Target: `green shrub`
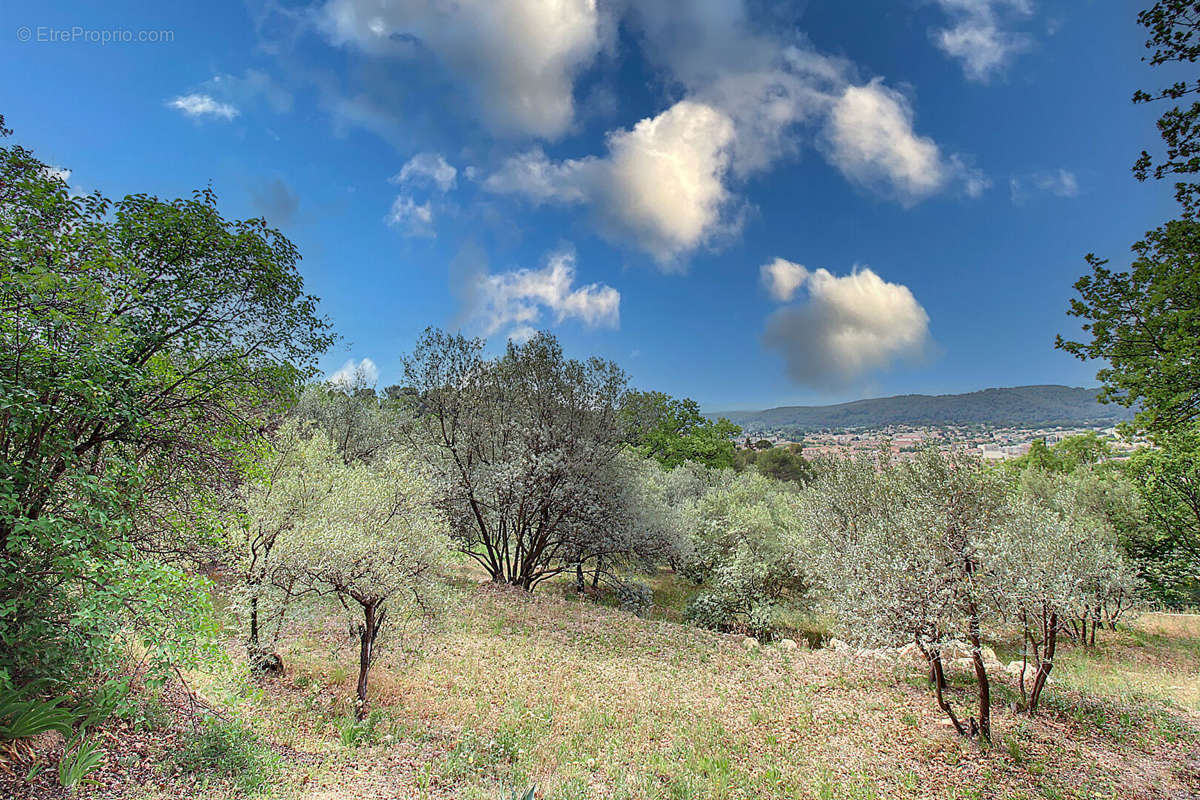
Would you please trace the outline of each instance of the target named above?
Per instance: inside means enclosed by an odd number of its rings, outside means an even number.
[[[193,731],[186,736],[171,758],[182,769],[221,782],[231,784],[244,794],[258,794],[265,790],[271,777],[279,766],[279,757],[250,727],[236,720],[224,720],[209,716]]]

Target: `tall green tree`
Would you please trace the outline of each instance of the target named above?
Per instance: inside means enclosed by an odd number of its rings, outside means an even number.
[[[184,630],[186,611],[200,603],[193,584],[164,557],[176,550],[185,509],[206,492],[234,480],[241,451],[257,437],[266,420],[286,406],[330,338],[327,324],[316,315],[316,300],[304,292],[294,245],[262,220],[230,221],[219,214],[211,190],[169,202],[138,193],[113,202],[98,193],[78,198],[29,149],[0,146],[0,484],[0,682],[50,674],[97,659],[124,625],[140,621],[143,633]]]
[[[1133,103],[1163,103],[1172,106],[1159,117],[1157,126],[1166,148],[1165,153],[1157,158],[1144,149],[1133,167],[1136,178],[1143,181],[1150,177],[1161,180],[1172,176],[1183,178],[1176,183],[1176,195],[1188,216],[1193,216],[1200,193],[1200,182],[1186,178],[1200,172],[1200,102],[1192,101],[1190,105],[1176,103],[1200,92],[1200,80],[1183,79],[1155,89],[1135,91]],[[1137,21],[1149,34],[1145,45],[1152,55],[1143,59],[1153,66],[1192,65],[1200,56],[1200,3],[1186,0],[1161,0],[1138,14]]]
[[[1058,336],[1056,346],[1084,360],[1096,359],[1108,362],[1097,374],[1103,384],[1100,399],[1139,408],[1136,426],[1151,433],[1167,431],[1195,422],[1200,415],[1200,223],[1190,219],[1173,220],[1150,232],[1132,248],[1136,257],[1126,271],[1109,270],[1107,261],[1088,255],[1093,274],[1080,278],[1074,285],[1080,296],[1071,300],[1069,315],[1085,320],[1082,328],[1091,340],[1075,341]]]
[[[654,458],[665,467],[673,468],[689,460],[713,468],[733,467],[735,461],[735,448],[733,440],[742,430],[724,417],[713,421],[703,415],[695,401],[688,399],[678,399],[657,391],[631,391],[625,397],[622,406],[622,416],[626,425],[629,443],[644,457]]]

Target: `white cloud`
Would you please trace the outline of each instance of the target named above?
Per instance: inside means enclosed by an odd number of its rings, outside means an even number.
[[[806,301],[780,309],[769,315],[763,339],[765,346],[783,355],[789,376],[798,384],[829,389],[846,387],[868,372],[887,367],[898,360],[919,358],[929,347],[928,315],[906,286],[885,281],[869,268],[857,268],[848,275],[836,276],[824,269],[809,271],[798,265],[779,259],[763,268],[763,276],[771,281],[783,275],[783,282],[772,287],[788,290],[775,293],[776,298],[791,297],[800,287],[807,290]]]
[[[406,162],[398,173],[390,178],[389,182],[406,187],[430,187],[443,195],[456,185],[457,169],[449,164],[442,155],[435,153],[419,153]],[[410,191],[403,191],[396,196],[385,219],[389,226],[404,228],[409,235],[434,237],[434,201],[428,197],[420,203]]]
[[[631,129],[609,133],[607,156],[552,162],[539,149],[513,157],[483,183],[488,192],[519,194],[536,203],[585,204],[592,206],[602,229],[611,238],[632,243],[670,268],[680,256],[696,248],[722,228],[724,208],[731,195],[725,183],[730,164],[735,125],[728,116],[711,106],[684,100],[655,117],[641,120]]]
[[[372,387],[377,383],[379,376],[377,365],[369,358],[364,358],[357,362],[353,359],[347,360],[343,366],[328,376],[328,381],[345,389],[352,389],[364,387]]]
[[[685,98],[656,116],[642,120],[632,128],[609,132],[607,154],[551,161],[539,147],[510,157],[482,183],[486,191],[519,195],[538,203],[589,207],[601,232],[611,239],[629,243],[653,256],[665,270],[676,269],[689,253],[737,227],[738,182],[800,151],[805,125],[822,130],[822,151],[849,179],[909,205],[957,184],[967,196],[978,197],[991,182],[959,155],[945,155],[935,141],[914,131],[913,112],[907,98],[877,79],[861,86],[852,81],[853,65],[816,52],[796,34],[773,37],[756,31],[742,2],[676,4],[662,0],[648,0],[626,8],[633,32],[640,38],[645,56],[665,73],[672,88],[682,87]]]
[[[575,254],[568,249],[551,254],[542,269],[522,269],[494,274],[479,272],[472,276],[468,294],[466,314],[488,336],[508,328],[508,338],[520,341],[527,340],[542,321],[543,312],[549,312],[556,324],[574,318],[589,327],[619,327],[620,294],[616,289],[599,283],[576,286]]]
[[[903,203],[911,204],[943,188],[949,177],[949,170],[936,143],[930,138],[917,135],[913,129],[913,113],[906,97],[883,84],[879,77],[864,85],[847,87],[834,106],[826,130],[829,146],[829,158],[849,179],[863,185],[891,192]]]
[[[596,0],[459,0],[453,3],[440,0],[328,0],[322,11],[322,25],[335,44],[352,43],[370,54],[415,58],[431,53],[452,73],[469,85],[480,114],[496,131],[555,138],[566,132],[574,120],[573,84],[575,76],[595,59],[602,47],[606,34]]]
[[[1025,175],[1010,177],[1010,196],[1014,204],[1023,204],[1035,190],[1063,198],[1077,197],[1080,191],[1077,178],[1073,172],[1062,168],[1035,172]]]
[[[938,0],[939,4],[952,21],[949,26],[935,30],[932,34],[935,44],[948,55],[961,61],[965,75],[971,80],[985,82],[1007,65],[1013,56],[1029,47],[1031,42],[1026,35],[1003,29],[1002,18],[1009,16],[1029,16],[1032,12],[1030,0]]]
[[[791,300],[795,293],[809,278],[810,272],[802,265],[779,258],[775,258],[771,263],[763,265],[760,270],[761,277],[771,296],[775,301],[784,302]]]
[[[415,183],[430,183],[444,193],[455,187],[457,175],[457,169],[448,163],[442,155],[437,153],[426,152],[417,154],[404,164],[400,172],[391,178],[391,182],[398,184]]]
[[[168,102],[168,106],[181,111],[186,115],[197,118],[204,117],[211,117],[231,120],[240,114],[238,109],[230,104],[218,101],[208,94],[198,93],[193,93],[179,96]]]
[[[434,215],[430,202],[418,203],[410,196],[403,194],[396,197],[384,221],[390,226],[402,228],[410,235],[431,237],[435,235],[433,226]]]

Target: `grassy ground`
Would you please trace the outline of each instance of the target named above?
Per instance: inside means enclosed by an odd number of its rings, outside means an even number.
[[[1147,615],[1130,629],[1103,634],[1095,652],[1070,649],[1055,667],[1044,714],[1034,721],[1014,716],[1005,704],[1015,693],[1002,683],[995,693],[995,744],[988,750],[954,736],[933,706],[917,667],[866,667],[826,651],[745,650],[739,640],[671,622],[680,597],[666,603],[660,619],[641,620],[611,607],[566,599],[550,588],[534,598],[465,583],[461,608],[427,644],[419,660],[386,654],[372,676],[374,719],[367,725],[349,725],[345,700],[353,692],[353,656],[338,625],[291,640],[284,651],[287,669],[237,710],[272,746],[268,784],[276,797],[312,800],[363,798],[510,798],[536,784],[538,798],[820,798],[1186,798],[1200,794],[1200,617]],[[230,780],[213,779],[196,797],[240,796]],[[147,791],[142,796],[180,796],[180,791]],[[677,586],[659,586],[664,597],[682,592]]]

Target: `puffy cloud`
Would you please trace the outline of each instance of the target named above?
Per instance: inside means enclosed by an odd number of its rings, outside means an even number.
[[[592,62],[603,46],[605,33],[596,0],[460,0],[450,3],[439,0],[329,0],[322,10],[323,27],[335,43],[352,43],[368,53],[415,58],[430,52],[460,79],[468,83],[482,116],[499,132],[555,138],[567,131],[574,119],[573,85],[576,74]]]
[[[630,242],[654,256],[664,266],[671,267],[677,258],[703,243],[723,226],[723,211],[731,195],[724,182],[730,166],[734,124],[728,116],[709,105],[683,100],[655,117],[643,119],[630,130],[619,130],[609,134],[607,156],[552,162],[538,149],[513,157],[483,183],[488,192],[520,194],[536,203],[586,204],[592,207],[604,232],[614,239]]]
[[[847,87],[834,106],[826,129],[830,160],[851,180],[866,186],[890,190],[902,203],[911,204],[942,188],[950,174],[938,146],[932,139],[917,135],[913,129],[913,113],[906,97],[883,84],[879,77],[865,85]]]
[[[786,261],[777,260],[762,270],[776,298],[790,297],[802,286],[807,292],[807,301],[779,309],[769,316],[763,338],[765,346],[783,355],[789,376],[797,383],[818,388],[843,388],[868,372],[888,366],[897,360],[919,358],[929,346],[928,315],[906,286],[885,281],[869,268],[857,268],[848,275],[836,276],[824,269],[812,271]],[[788,290],[775,293],[775,287]],[[776,283],[778,276],[782,276],[782,284]]]
[[[1014,204],[1024,203],[1035,190],[1063,198],[1077,197],[1080,191],[1077,178],[1074,173],[1065,169],[1057,169],[1034,172],[1026,175],[1014,176],[1010,178],[1010,196]]]
[[[958,155],[945,155],[932,139],[916,134],[909,100],[877,79],[857,86],[850,63],[814,51],[798,34],[769,35],[754,26],[743,2],[686,3],[646,0],[623,9],[647,59],[664,73],[672,88],[682,88],[685,98],[656,116],[609,134],[606,154],[551,161],[539,147],[510,157],[482,183],[487,191],[520,195],[532,202],[589,207],[603,235],[649,252],[666,270],[677,268],[687,254],[737,225],[729,212],[737,206],[736,187],[741,180],[799,152],[806,125],[822,132],[822,152],[850,179],[909,205],[958,183],[967,196],[979,196],[991,182]]]
[[[210,95],[201,93],[194,93],[179,96],[168,102],[168,106],[181,111],[185,114],[194,118],[209,117],[231,120],[240,114],[239,110],[231,104],[218,101]]]
[[[1029,0],[938,0],[939,4],[952,21],[948,27],[936,29],[932,34],[935,44],[948,55],[961,61],[965,75],[971,80],[985,82],[1009,63],[1013,56],[1029,47],[1030,42],[1027,36],[1003,29],[1001,19],[1005,12],[1012,16],[1027,16],[1033,12]]]
[[[762,279],[773,299],[780,302],[785,302],[791,300],[795,293],[808,279],[810,275],[809,271],[802,265],[791,262],[781,258],[777,258],[770,263],[762,266],[760,271]]]
[[[363,387],[372,387],[377,383],[379,376],[377,365],[369,358],[364,358],[357,362],[353,359],[347,360],[343,366],[328,376],[328,382],[347,389],[351,389]]]
[[[479,271],[471,276],[467,299],[466,316],[488,336],[508,328],[508,337],[519,341],[528,339],[542,319],[543,311],[549,312],[556,324],[574,318],[589,327],[618,327],[620,295],[616,289],[597,283],[576,287],[575,254],[568,249],[551,254],[542,269],[522,269],[495,274]]]
[[[428,182],[435,186],[444,193],[455,187],[457,173],[457,169],[448,163],[440,153],[418,153],[404,164],[400,172],[390,179],[394,183],[399,184]]]
[[[435,235],[433,226],[434,216],[432,206],[428,201],[424,203],[418,203],[411,197],[405,194],[400,194],[395,199],[388,213],[385,217],[385,221],[389,226],[402,228],[409,235],[431,237]]]

